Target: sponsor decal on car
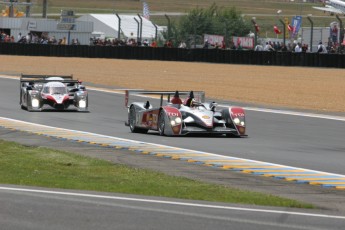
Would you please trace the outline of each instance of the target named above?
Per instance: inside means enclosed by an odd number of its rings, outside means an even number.
[[[170,118],[170,116],[175,116],[175,117],[179,116],[179,113],[173,112],[169,112],[168,110],[167,114]]]
[[[240,112],[236,113],[232,113],[232,116],[235,117],[243,117],[246,115],[244,113]]]
[[[151,113],[144,113],[143,116],[142,121],[144,125],[149,126],[153,126],[157,124],[157,119],[158,121],[157,117],[159,116],[155,113],[149,112]]]
[[[231,115],[233,118],[238,117],[245,117],[245,114],[243,109],[242,108],[238,108],[237,107],[233,108],[230,108]]]

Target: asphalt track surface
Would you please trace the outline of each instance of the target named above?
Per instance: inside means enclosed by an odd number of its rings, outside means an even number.
[[[0,105],[1,116],[51,126],[84,131],[113,136],[184,148],[210,152],[218,154],[293,166],[345,175],[343,154],[344,150],[343,138],[344,122],[325,119],[247,111],[248,138],[217,138],[195,137],[161,137],[155,133],[146,135],[129,133],[129,128],[123,125],[127,115],[124,105],[124,95],[90,91],[90,113],[81,113],[69,112],[57,113],[53,112],[33,113],[20,110],[18,94],[19,88],[19,82],[14,80],[1,79],[0,94],[2,101]],[[286,226],[275,226],[274,229],[309,229],[302,227],[305,225],[292,225],[300,222],[295,220]],[[237,229],[249,229],[258,223],[247,221],[240,221]],[[330,227],[322,227],[318,221],[312,220],[313,229],[330,229]],[[324,223],[328,224],[335,229],[340,229],[335,221],[327,219]],[[345,194],[341,193],[331,199],[337,204],[345,201],[343,200],[336,201]],[[64,212],[62,205],[69,202],[61,198],[63,204],[53,204],[61,207],[57,209]],[[30,201],[23,201],[23,205],[33,206]],[[198,226],[202,226],[202,221],[191,221]],[[9,203],[14,202],[15,198],[5,198]],[[176,228],[172,227],[171,229],[187,229],[175,224]],[[285,219],[280,216],[280,223],[285,223]],[[193,170],[196,166],[186,166]],[[146,229],[159,229],[153,226]],[[269,229],[265,225],[260,229]],[[263,182],[268,181],[264,177]],[[254,217],[248,217],[248,221]],[[339,223],[345,223],[341,219]],[[311,192],[315,191],[314,187]]]
[[[133,134],[124,124],[127,117],[127,111],[124,105],[124,94],[113,94],[93,91],[89,91],[89,113],[65,112],[52,112],[30,113],[19,109],[19,81],[13,80],[1,79],[1,85],[0,96],[2,100],[0,107],[0,116],[50,126],[83,131],[129,139],[202,151],[223,155],[261,161],[338,174],[345,175],[344,138],[345,122],[325,119],[250,111],[246,111],[247,130],[248,138],[192,137],[162,137],[154,132],[148,134]],[[141,98],[138,100],[147,100]]]
[[[253,229],[257,230],[276,229],[308,229],[312,230],[327,229],[343,229],[345,217],[312,213],[305,213],[298,211],[274,210],[236,206],[227,204],[204,202],[196,202],[184,200],[162,199],[156,199],[149,197],[89,192],[61,190],[47,190],[32,188],[13,187],[9,189],[5,187],[0,187],[0,205],[1,229],[33,229],[37,230],[54,229],[67,229],[80,230],[97,229],[151,229],[186,229],[190,230],[207,229],[229,229],[248,230]]]

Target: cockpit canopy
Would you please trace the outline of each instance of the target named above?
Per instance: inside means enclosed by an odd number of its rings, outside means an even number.
[[[59,82],[50,82],[46,84],[45,84],[43,88],[42,92],[46,94],[52,94],[50,95],[57,94],[63,94],[63,95],[68,93],[67,88],[63,83]]]

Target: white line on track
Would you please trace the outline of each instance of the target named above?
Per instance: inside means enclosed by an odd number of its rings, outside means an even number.
[[[280,114],[305,117],[315,118],[319,118],[323,119],[341,121],[345,121],[345,117],[329,115],[321,114],[315,114],[311,113],[299,112],[284,110],[279,110],[269,109],[250,107],[244,107],[245,110],[249,110],[253,111],[269,113]],[[225,107],[226,107],[226,105],[222,105]]]
[[[146,144],[157,147],[162,147],[173,148],[175,149],[176,147],[165,145],[148,142],[139,141],[128,139],[121,138],[110,136],[99,134],[88,132],[69,129],[61,128],[34,123],[13,119],[4,117],[0,117],[0,119],[26,124],[34,125],[37,127],[45,127],[53,129],[60,130],[70,131],[75,133],[88,134],[92,135],[96,137],[103,137],[118,140],[129,141],[127,142]],[[297,170],[301,170],[306,171],[323,174],[326,174],[332,176],[336,176],[345,177],[345,175],[337,174],[326,172],[313,170],[302,168],[293,167],[284,165],[276,164],[260,161],[247,159],[243,158],[231,157],[232,159],[236,159],[248,161],[255,163],[264,164],[268,164],[277,166],[282,167],[293,168]],[[182,148],[178,148],[179,150],[188,151],[199,153],[204,153],[210,156],[218,157],[226,159],[228,158],[227,156],[211,153]]]
[[[298,116],[311,117],[341,121],[345,121],[345,117],[340,117],[324,115],[307,113],[303,113],[290,111],[284,111],[268,109],[256,108],[245,108],[248,110],[250,109],[254,111],[264,112],[271,113],[282,114]],[[112,93],[116,94],[123,93],[123,89],[119,89],[115,90],[92,87],[88,87],[89,89],[108,93]],[[170,146],[161,145],[153,143],[136,141],[128,139],[116,138],[117,140],[122,140],[129,141],[133,143],[143,143],[158,147],[164,147],[173,148]],[[345,177],[345,175],[336,174],[325,172],[293,167],[295,169],[302,170],[306,170],[310,172],[326,174],[328,175]],[[110,138],[115,138],[115,137],[108,136],[74,130],[68,130],[74,132],[91,134],[95,136]],[[264,162],[252,160],[241,158],[235,158],[238,159],[248,161],[255,163],[264,164],[271,164],[271,163]],[[15,122],[19,122],[29,124],[33,124],[33,123],[16,120],[8,118],[1,118],[7,120],[11,120]],[[6,78],[11,79],[18,80],[18,77],[4,76],[0,75],[0,78]],[[55,127],[34,124],[42,127],[46,127],[53,128],[59,130],[66,130],[68,129],[64,129]],[[221,158],[226,156],[210,153],[205,153],[209,156],[221,157]],[[281,167],[291,167],[289,166],[281,165],[277,164],[273,164],[273,165]],[[180,150],[192,151],[194,150],[184,149],[181,148]],[[221,105],[224,106],[226,105]]]
[[[6,79],[19,80],[19,77],[4,75],[0,75],[0,78]]]
[[[254,111],[268,113],[281,114],[286,115],[297,116],[315,118],[316,118],[339,121],[345,121],[345,117],[321,114],[308,113],[304,112],[298,112],[286,110],[281,110],[269,109],[253,107],[244,107],[244,109],[250,111]],[[116,94],[124,94],[125,89],[111,89],[95,87],[87,86],[88,90],[91,90],[101,92]],[[0,78],[16,80],[20,80],[19,79],[18,77],[4,75],[0,75]],[[217,106],[223,107],[227,107],[230,105],[221,105],[221,104]],[[146,95],[141,97],[150,97]]]
[[[294,212],[275,210],[270,210],[250,208],[233,207],[229,206],[213,205],[200,204],[196,203],[180,202],[169,201],[146,199],[132,198],[128,197],[110,196],[90,194],[85,193],[67,192],[61,192],[49,190],[29,189],[20,188],[4,187],[0,187],[0,190],[21,192],[34,193],[46,194],[59,195],[80,197],[95,198],[101,199],[118,200],[131,201],[138,202],[153,203],[173,205],[182,206],[196,207],[207,208],[219,209],[228,210],[242,211],[253,212],[270,213],[279,214],[286,214],[300,216],[318,217],[322,218],[341,219],[345,219],[345,216],[328,215],[322,214],[317,214],[302,212]]]

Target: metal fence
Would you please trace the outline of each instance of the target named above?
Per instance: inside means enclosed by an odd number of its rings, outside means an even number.
[[[40,56],[55,57],[74,57],[97,58],[126,59],[149,60],[174,61],[199,62],[236,64],[259,65],[286,66],[324,67],[341,68],[345,68],[345,55],[339,54],[300,53],[286,52],[272,52],[245,50],[200,49],[190,49],[172,48],[156,47],[158,48],[146,47],[116,46],[93,46],[81,45],[77,46],[57,45],[26,44],[12,43],[0,43],[0,54],[5,55]]]

